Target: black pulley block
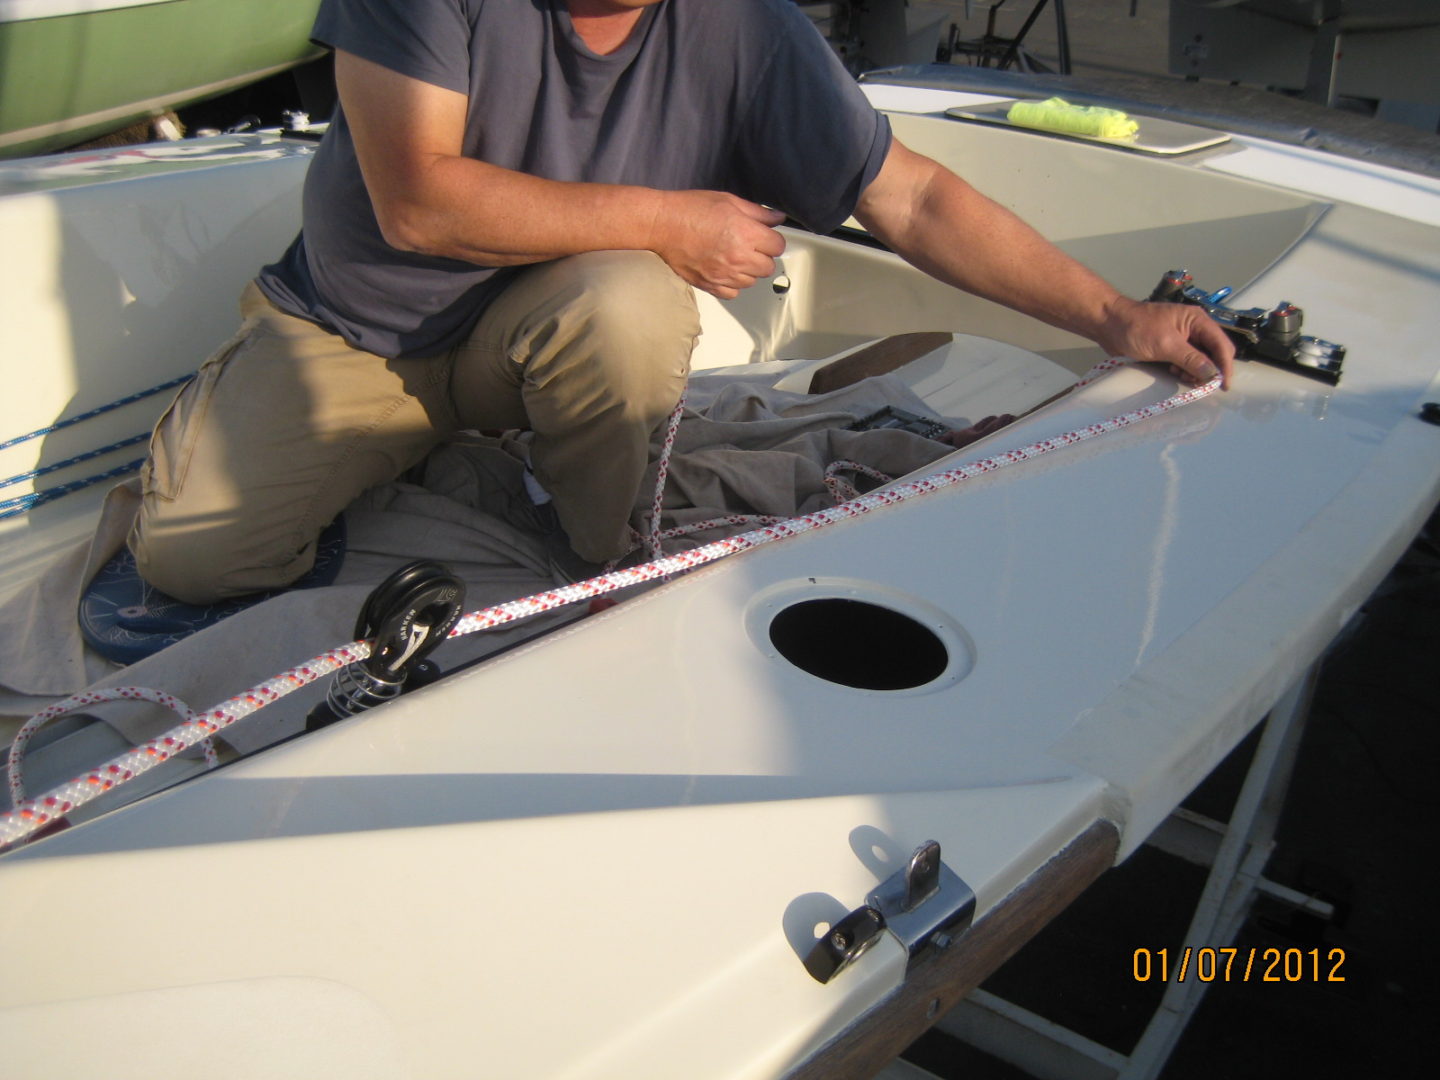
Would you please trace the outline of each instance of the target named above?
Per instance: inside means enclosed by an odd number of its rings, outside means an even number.
[[[307,718],[306,729],[313,731],[399,695],[406,687],[428,684],[439,677],[438,669],[425,658],[448,636],[463,612],[464,582],[439,563],[419,561],[403,566],[372,591],[363,604],[355,628],[355,638],[371,642],[370,656],[341,670],[333,677],[325,702],[315,707]]]

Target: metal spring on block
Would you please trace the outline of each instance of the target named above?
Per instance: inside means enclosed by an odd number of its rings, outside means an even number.
[[[403,689],[404,680],[390,681],[380,678],[365,668],[363,661],[344,666],[332,678],[326,694],[326,704],[336,719],[348,717],[397,697]]]

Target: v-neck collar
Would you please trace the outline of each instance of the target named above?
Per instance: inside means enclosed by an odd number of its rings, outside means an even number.
[[[591,62],[605,64],[627,64],[639,50],[659,9],[664,6],[665,1],[647,6],[641,10],[640,15],[627,38],[618,48],[607,54],[600,54],[589,47],[574,26],[566,0],[551,0],[552,9],[564,38],[578,55]]]

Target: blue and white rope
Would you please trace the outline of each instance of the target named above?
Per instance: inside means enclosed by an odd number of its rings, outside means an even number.
[[[0,520],[24,514],[35,507],[54,500],[72,492],[133,473],[144,462],[142,457],[100,473],[21,496],[0,500]],[[0,451],[40,438],[133,403],[180,386],[192,378],[193,373],[172,379],[62,420],[52,425],[0,442]],[[82,452],[69,458],[0,480],[0,489],[36,479],[41,477],[144,441],[149,433],[138,433],[102,447]]]
[[[111,479],[117,479],[137,471],[146,459],[136,459],[100,473],[28,494],[0,501],[0,520],[23,514],[36,507],[71,493]]]
[[[181,385],[193,377],[193,372],[167,381],[147,389],[129,395],[60,421],[47,427],[0,442],[0,451],[72,426],[105,413]]]

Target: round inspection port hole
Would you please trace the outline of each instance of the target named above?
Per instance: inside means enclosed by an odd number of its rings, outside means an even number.
[[[949,653],[941,637],[916,619],[886,607],[847,598],[820,598],[797,602],[776,613],[769,626],[769,639],[779,654],[796,667],[821,679],[849,687],[870,690],[904,690],[922,686],[939,678],[949,666]]]

